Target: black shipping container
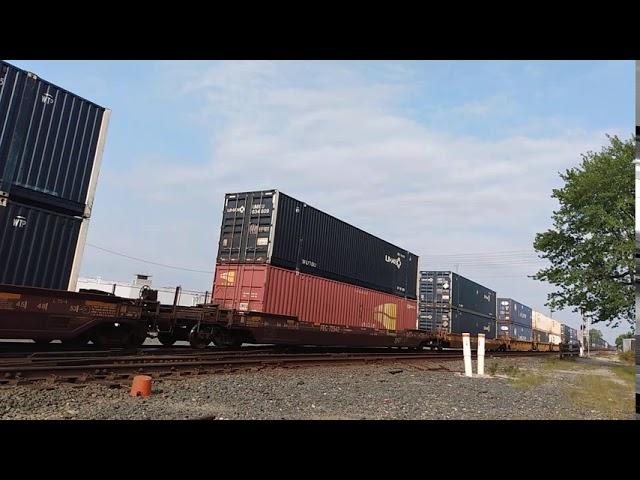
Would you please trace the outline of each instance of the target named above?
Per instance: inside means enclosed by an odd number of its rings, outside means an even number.
[[[416,290],[418,257],[411,253],[276,190],[226,194],[217,260],[221,263],[266,263],[276,266],[405,297],[416,299]]]
[[[28,206],[10,199],[4,207],[0,207],[0,283],[65,290],[75,288],[73,276],[77,277],[77,273],[84,244],[78,240],[86,231],[86,220]]]
[[[424,271],[420,273],[419,288],[419,302],[428,306],[451,308],[466,311],[496,319],[496,292],[451,271]]]
[[[108,110],[41,79],[34,75],[0,60],[0,192],[8,193],[10,198],[48,209],[69,214],[88,217],[92,206],[109,116]]]
[[[562,343],[578,343],[578,331],[570,326],[563,324],[561,326],[561,339]]]
[[[420,308],[418,316],[418,329],[427,331],[462,334],[462,333],[468,333],[473,336],[484,333],[487,339],[492,339],[496,338],[496,320],[485,316],[448,307],[439,307],[425,306]]]

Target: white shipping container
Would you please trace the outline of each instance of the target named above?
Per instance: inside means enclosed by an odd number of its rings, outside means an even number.
[[[549,342],[555,345],[559,345],[561,342],[561,336],[556,334],[549,334]]]
[[[551,330],[550,334],[551,333],[558,336],[559,337],[561,337],[562,331],[562,324],[558,321],[552,319]]]
[[[532,327],[534,330],[538,330],[543,332],[552,333],[552,326],[553,320],[549,317],[537,311],[533,310],[532,315]],[[558,335],[560,332],[558,329]]]

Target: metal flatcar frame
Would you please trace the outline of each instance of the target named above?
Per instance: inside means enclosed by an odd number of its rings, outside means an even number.
[[[178,306],[179,286],[176,290],[173,306],[157,302],[157,291],[143,288],[139,299],[122,298],[106,293],[65,291],[6,285],[0,285],[0,339],[32,339],[39,343],[47,343],[54,340],[75,344],[93,343],[104,347],[133,347],[141,345],[147,337],[155,337],[166,346],[180,340],[189,341],[193,348],[204,348],[212,342],[217,346],[239,346],[243,343],[359,347],[389,347],[419,349],[462,348],[461,335],[415,330],[394,331],[347,327],[299,321],[296,317],[223,309],[215,305]],[[503,339],[486,339],[487,351],[504,350],[556,350],[552,344],[535,344],[528,342],[510,342]],[[472,337],[472,348],[476,347],[477,339]]]

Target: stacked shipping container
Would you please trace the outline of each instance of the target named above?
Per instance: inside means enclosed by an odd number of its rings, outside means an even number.
[[[227,194],[225,199],[212,301],[230,308],[296,316],[301,321],[339,326],[393,330],[416,329],[416,285],[418,256],[376,237],[276,190],[261,191]]]
[[[532,310],[531,308],[509,298],[497,298],[498,308],[498,326],[497,333],[498,337],[503,337],[523,341],[531,341],[532,337]]]
[[[532,316],[533,340],[537,342],[561,344],[562,327],[561,323],[539,312],[534,310]]]
[[[578,331],[568,325],[562,324],[561,327],[561,342],[569,344],[575,344],[579,342],[578,335]]]
[[[474,336],[481,332],[488,338],[496,338],[496,292],[451,271],[421,271],[419,279],[419,295],[418,326],[420,330],[448,333],[469,333]]]
[[[5,62],[0,63],[0,283],[49,288],[74,290],[81,260],[99,172],[109,116],[109,111]]]

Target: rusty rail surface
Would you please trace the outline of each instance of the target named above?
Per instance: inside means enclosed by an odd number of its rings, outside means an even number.
[[[280,351],[267,349],[220,351],[215,350],[199,351],[172,352],[170,347],[153,352],[108,354],[104,352],[94,355],[85,351],[65,356],[61,355],[0,358],[0,385],[17,385],[42,381],[75,383],[93,381],[111,382],[128,381],[133,375],[148,374],[158,378],[178,378],[183,376],[247,371],[266,368],[291,368],[309,366],[397,361],[442,361],[463,360],[460,351],[427,352],[401,351],[367,352],[345,351],[331,352],[314,350],[303,353],[284,353]],[[557,352],[487,352],[486,357],[525,357],[557,355]]]

